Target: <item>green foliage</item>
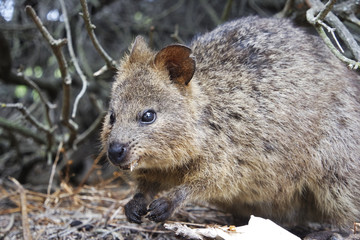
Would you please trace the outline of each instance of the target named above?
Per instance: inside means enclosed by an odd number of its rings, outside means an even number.
[[[14,93],[17,99],[18,97],[19,99],[24,97],[26,95],[27,91],[27,86],[23,85],[20,85],[16,86]]]
[[[61,78],[61,72],[59,68],[57,68],[54,72],[54,77],[57,78]]]
[[[37,78],[41,78],[43,74],[43,71],[41,67],[40,66],[36,66],[36,68],[35,66],[33,70],[34,72],[34,76]]]
[[[152,18],[149,17],[144,15],[143,13],[138,11],[134,15],[134,20],[136,23],[137,24],[143,27],[145,26],[146,27],[151,25],[152,23]]]
[[[32,67],[27,67],[24,72],[24,75],[28,77],[31,77],[33,75],[33,71]]]
[[[40,99],[39,94],[36,90],[32,90],[31,94],[34,101],[34,102],[38,102]]]
[[[43,75],[43,70],[41,66],[35,66],[34,68],[30,67],[27,67],[24,72],[24,75],[28,77],[32,77],[35,76],[37,78],[41,78]]]

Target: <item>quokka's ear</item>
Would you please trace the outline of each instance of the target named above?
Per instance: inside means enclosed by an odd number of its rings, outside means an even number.
[[[170,79],[175,82],[179,84],[186,85],[189,83],[193,76],[195,71],[195,60],[190,56],[192,52],[190,48],[182,45],[171,45],[164,48],[157,53],[154,60],[154,64],[156,68],[160,69],[165,68],[169,73]]]
[[[134,41],[131,48],[129,57],[129,61],[132,63],[139,62],[145,57],[145,58],[149,56],[151,53],[151,51],[145,39],[141,36],[137,36]]]

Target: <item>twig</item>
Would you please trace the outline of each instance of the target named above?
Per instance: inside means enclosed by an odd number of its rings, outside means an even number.
[[[357,234],[358,229],[356,228],[359,227],[360,227],[360,223],[354,222],[354,234]]]
[[[340,20],[331,12],[328,12],[329,9],[325,10],[324,11],[325,5],[318,0],[307,0],[307,1],[311,7],[307,12],[306,14],[308,22],[315,26],[315,28],[318,23],[315,19],[321,20],[324,20],[329,23],[332,27],[336,28],[337,32],[339,36],[353,55],[356,61],[360,61],[360,48],[353,36]],[[315,17],[315,13],[320,10],[321,9],[323,10],[321,16],[324,16],[324,13],[329,13],[324,17],[326,18],[322,19],[319,17]],[[329,2],[326,6],[331,8],[331,5]],[[333,1],[335,0],[331,0],[329,1]]]
[[[14,131],[26,137],[32,138],[35,141],[40,144],[46,144],[46,141],[37,133],[33,132],[30,130],[22,126],[16,124],[4,118],[0,117],[0,127],[2,127],[9,130]]]
[[[294,0],[287,0],[284,7],[281,11],[282,12],[280,12],[275,15],[275,17],[282,18],[288,16],[291,12],[294,5]]]
[[[152,49],[154,46],[154,40],[153,38],[155,30],[155,26],[151,26],[149,30],[149,47]]]
[[[39,130],[44,132],[47,133],[51,134],[52,130],[35,119],[35,117],[31,115],[31,114],[25,106],[21,103],[0,103],[0,106],[3,108],[14,108],[18,109],[25,118]]]
[[[233,1],[234,0],[228,0],[224,8],[221,18],[221,22],[223,22],[227,21],[227,20],[229,16]]]
[[[72,39],[70,26],[66,9],[65,5],[64,0],[60,0],[61,7],[64,19],[65,26],[68,42],[68,48],[72,61],[77,72],[82,82],[82,88],[80,92],[75,99],[73,107],[72,118],[74,119],[76,115],[77,108],[80,100],[82,98],[86,91],[88,83],[86,78],[80,67],[77,59],[75,55],[72,43]]]
[[[336,2],[336,0],[329,0],[326,4],[318,14],[315,18],[314,21],[316,22],[320,20],[324,20],[325,18],[331,10],[333,6]]]
[[[90,126],[89,128],[79,135],[75,142],[74,141],[75,146],[79,145],[80,144],[85,140],[92,134],[96,131],[102,122],[106,114],[106,111],[105,113],[102,106],[99,102],[94,95],[90,95],[90,99],[92,103],[95,107],[99,113],[99,115],[96,119]]]
[[[91,22],[91,21],[86,0],[80,0],[83,12],[82,11],[82,16],[84,20],[88,34],[95,48],[100,55],[105,61],[108,68],[113,69],[117,69],[117,65],[115,61],[109,56],[100,44],[96,36],[94,31],[95,27]]]
[[[122,231],[120,230],[127,229],[132,230],[140,232],[142,232],[157,233],[162,234],[171,233],[173,231],[167,230],[156,230],[148,229],[136,226],[124,225],[117,225],[117,228],[114,229],[113,232]]]
[[[313,7],[308,10],[307,9],[306,15],[308,22],[312,24],[323,39],[325,43],[333,53],[335,56],[339,58],[343,62],[348,64],[350,68],[354,68],[355,69],[359,68],[360,64],[360,63],[346,57],[338,51],[326,34],[323,28],[319,22],[319,20],[321,21],[322,19],[315,17],[315,7]],[[311,0],[309,1],[315,2],[315,0]],[[324,17],[325,17],[324,14],[320,14]],[[330,10],[326,10],[327,13]],[[320,12],[325,12],[324,10]],[[329,4],[326,6],[329,7]],[[320,15],[319,13],[318,16]]]
[[[18,76],[23,78],[25,82],[35,90],[36,90],[39,95],[40,99],[42,102],[44,106],[45,110],[45,116],[47,121],[48,127],[50,131],[48,131],[46,132],[47,140],[47,154],[49,157],[50,159],[51,155],[51,149],[53,142],[53,134],[52,134],[54,129],[53,126],[50,116],[50,109],[52,109],[56,108],[56,105],[49,102],[46,97],[40,89],[36,83],[29,78],[27,77],[21,72],[22,73],[18,73]]]
[[[52,184],[56,169],[56,167],[60,157],[60,153],[62,152],[63,148],[63,142],[61,141],[58,147],[56,157],[54,162],[52,166],[51,174],[49,180],[49,182],[47,190],[47,197],[44,203],[45,206],[48,205],[49,201],[49,199],[51,191]]]
[[[333,28],[332,28],[326,24],[321,20],[318,20],[318,23],[325,28],[326,28],[329,33],[331,33],[332,36],[338,47],[343,54],[344,52],[344,51],[341,45],[335,35],[335,30],[337,29]]]
[[[179,25],[177,24],[176,23],[174,33],[170,35],[174,40],[182,44],[183,44],[185,43],[181,37],[179,35]]]
[[[14,214],[9,214],[5,216],[1,216],[5,218],[6,217],[8,221],[7,225],[5,225],[2,223],[0,227],[0,231],[2,234],[7,232],[11,230],[10,229],[14,226]]]
[[[60,85],[60,81],[49,82],[42,79],[39,79],[35,78],[30,81],[32,81],[44,91],[48,92],[54,99],[58,93],[58,90]],[[6,83],[6,84],[19,85],[26,85],[31,87],[28,82],[26,82],[23,76],[19,76],[19,75],[20,74],[11,72],[6,78],[0,78],[0,80]],[[29,77],[26,78],[30,79]]]
[[[255,0],[249,0],[247,1],[250,7],[257,12],[258,15],[264,17],[268,15],[262,8],[258,6],[258,4],[259,2]]]
[[[57,60],[63,81],[63,95],[62,110],[61,119],[63,124],[68,128],[70,132],[70,136],[68,142],[69,146],[71,146],[76,138],[78,128],[77,124],[70,119],[70,88],[72,81],[71,77],[68,72],[68,66],[65,58],[61,50],[62,46],[67,43],[67,39],[55,40],[45,27],[40,19],[36,14],[33,8],[29,4],[26,8],[26,13],[30,16],[42,34],[45,39],[49,44]]]
[[[107,113],[103,112],[97,118],[90,126],[87,130],[80,134],[76,140],[75,139],[74,145],[76,146],[80,144],[85,140],[92,134],[96,131],[101,124],[106,114]]]
[[[360,26],[360,21],[357,17],[356,15],[359,7],[358,0],[346,0],[348,1],[343,1],[336,4],[334,6],[332,10],[335,14],[336,15],[341,17],[359,26]]]
[[[105,154],[105,150],[103,148],[102,150],[94,161],[91,168],[87,173],[78,186],[74,192],[76,193],[80,192],[80,191],[82,187],[85,183],[94,170],[96,169],[97,165],[97,164],[104,155]]]
[[[46,116],[50,129],[52,126],[52,122],[50,118],[50,113],[49,115],[50,109],[56,108],[56,104],[53,104],[49,102],[47,98],[40,89],[38,85],[31,79],[28,77],[27,77],[21,72],[22,73],[18,73],[18,76],[23,78],[24,81],[35,90],[36,90],[39,95],[40,99],[43,103],[45,106],[46,112]]]
[[[32,238],[29,226],[29,222],[28,219],[26,194],[25,190],[23,187],[15,178],[9,177],[10,180],[17,186],[20,196],[21,213],[22,217],[23,235],[24,239],[27,240],[31,240]]]
[[[177,1],[172,1],[176,3],[175,4],[171,6],[172,7],[166,9],[160,13],[155,16],[154,17],[155,20],[159,20],[164,18],[181,7],[184,4],[185,0],[181,0]]]
[[[206,0],[200,0],[200,3],[202,6],[206,11],[209,15],[211,19],[214,23],[215,25],[219,25],[221,22],[221,21],[217,15],[216,12]]]
[[[360,62],[357,62],[344,56],[344,55],[340,53],[327,36],[325,32],[321,26],[315,26],[315,28],[323,39],[325,43],[336,57],[337,57],[343,62],[348,64],[350,68],[357,69],[360,67]]]

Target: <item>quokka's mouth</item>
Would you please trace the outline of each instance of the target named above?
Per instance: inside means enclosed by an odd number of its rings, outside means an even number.
[[[137,159],[131,161],[123,164],[119,165],[120,169],[124,170],[128,170],[132,171],[138,166],[140,159],[141,158],[137,158]]]

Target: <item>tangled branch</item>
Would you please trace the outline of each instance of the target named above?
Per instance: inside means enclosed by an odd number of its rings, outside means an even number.
[[[360,65],[360,48],[352,35],[349,31],[339,19],[331,12],[330,12],[336,1],[337,0],[329,0],[327,4],[325,5],[318,0],[308,0],[311,6],[311,8],[307,11],[306,16],[309,23],[313,25],[326,44],[336,57],[337,57],[351,68],[357,69]],[[324,26],[331,32],[335,31],[334,28],[339,36],[343,41],[351,52],[355,59],[355,60],[350,59],[343,55],[333,44],[327,35],[324,30]],[[333,28],[328,27],[324,22],[325,21],[333,27]],[[334,39],[336,39],[335,35],[333,34]],[[337,40],[334,41],[338,42]]]

